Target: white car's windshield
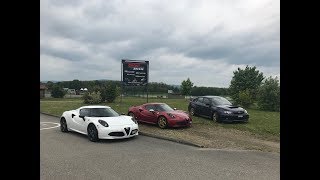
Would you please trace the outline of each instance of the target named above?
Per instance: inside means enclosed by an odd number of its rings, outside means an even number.
[[[120,115],[112,109],[110,108],[91,108],[90,111],[90,116],[93,117],[116,117]]]

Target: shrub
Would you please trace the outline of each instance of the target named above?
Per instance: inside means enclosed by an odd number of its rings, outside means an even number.
[[[238,100],[237,102],[241,105],[246,108],[250,106],[252,103],[253,105],[253,100],[252,95],[248,89],[247,89],[243,91],[240,91],[238,95]]]
[[[263,110],[276,111],[280,111],[280,86],[277,77],[275,78],[269,77],[268,80],[267,78],[261,87],[260,86],[258,98],[258,103],[259,109]]]
[[[84,104],[98,104],[102,102],[101,99],[100,92],[96,92],[98,93],[94,92],[90,93],[86,92],[83,96]]]
[[[110,103],[114,102],[117,96],[119,96],[119,88],[115,85],[117,84],[111,83],[109,84],[103,88],[102,87],[101,94],[101,98],[102,102],[105,102],[106,101]]]
[[[51,96],[54,98],[63,98],[64,97],[66,93],[60,86],[56,85],[54,85],[51,92]]]

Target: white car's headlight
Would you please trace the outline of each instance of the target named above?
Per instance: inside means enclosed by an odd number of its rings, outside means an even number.
[[[224,111],[225,114],[232,114],[232,112],[230,111]]]
[[[248,111],[244,110],[245,113],[248,113],[246,112]]]
[[[105,127],[109,127],[108,123],[102,120],[98,120],[98,121],[101,125]]]

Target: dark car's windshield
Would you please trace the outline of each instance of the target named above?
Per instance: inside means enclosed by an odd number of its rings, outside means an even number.
[[[214,97],[213,99],[212,97],[214,105],[232,105],[232,103],[226,99],[222,97]]]
[[[120,115],[112,109],[110,108],[91,108],[90,111],[90,116],[93,117],[116,117]]]
[[[162,111],[167,112],[174,111],[171,107],[166,104],[158,104],[156,105],[155,106],[156,110],[162,112]]]

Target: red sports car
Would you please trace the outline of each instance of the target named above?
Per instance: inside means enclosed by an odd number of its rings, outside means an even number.
[[[187,112],[179,110],[172,109],[171,107],[164,103],[148,103],[138,106],[134,106],[130,107],[128,111],[128,115],[131,116],[138,121],[153,124],[157,124],[160,128],[173,127],[185,127],[185,126],[189,127],[192,123],[192,119]]]

